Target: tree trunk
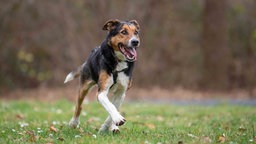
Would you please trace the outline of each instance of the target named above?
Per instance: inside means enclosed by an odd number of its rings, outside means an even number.
[[[227,0],[206,0],[204,10],[203,16],[203,20],[202,49],[204,57],[203,68],[204,68],[203,75],[203,87],[207,89],[227,89],[229,84],[228,71],[229,64],[230,58],[230,51],[228,47],[228,31],[226,15],[227,4]]]

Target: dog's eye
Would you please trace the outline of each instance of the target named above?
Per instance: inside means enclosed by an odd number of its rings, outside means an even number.
[[[137,31],[135,31],[134,34],[137,35],[140,33]]]
[[[128,35],[128,32],[126,30],[122,30],[121,33],[124,35]]]

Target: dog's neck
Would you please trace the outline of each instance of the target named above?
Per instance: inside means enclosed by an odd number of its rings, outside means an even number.
[[[116,56],[112,47],[107,44],[107,41],[104,41],[101,45],[101,51],[103,56],[105,60],[104,61],[111,69],[115,69],[115,68],[117,65],[119,61]]]
[[[122,61],[124,60],[119,60],[115,53],[113,48],[112,47],[108,45],[107,40],[105,41],[101,44],[101,50],[103,57],[103,61],[107,64],[109,68],[111,68],[113,72],[116,71],[122,71],[128,68],[126,66],[124,69],[120,69],[116,68],[118,67],[118,63],[119,64],[127,63],[127,65],[131,65],[129,64],[134,62]]]

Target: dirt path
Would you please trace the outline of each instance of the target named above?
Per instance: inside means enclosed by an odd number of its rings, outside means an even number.
[[[191,103],[191,102],[196,103],[200,103],[204,100],[204,103],[216,103],[216,101],[229,101],[232,103],[241,103],[243,102],[248,103],[253,102],[251,103],[256,103],[255,101],[256,97],[249,96],[247,92],[242,90],[235,90],[227,92],[217,92],[201,91],[197,91],[189,90],[181,88],[175,88],[168,90],[157,87],[153,87],[149,89],[135,88],[135,87],[127,92],[126,100],[131,101],[143,101],[168,102],[173,103],[173,102],[182,104]],[[5,100],[22,99],[36,100],[45,101],[52,101],[60,99],[67,99],[75,102],[77,92],[79,88],[74,84],[72,85],[66,85],[62,87],[54,88],[49,88],[43,87],[35,89],[23,89],[17,90],[4,94],[0,95],[0,98]],[[94,88],[87,98],[89,100],[96,100],[96,88]]]

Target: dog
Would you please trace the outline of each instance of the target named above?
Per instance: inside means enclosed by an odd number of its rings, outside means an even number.
[[[116,19],[114,20],[110,20],[105,23],[102,29],[108,31],[106,38],[99,47],[94,48],[86,61],[79,67],[75,70],[69,73],[66,77],[64,84],[78,77],[80,78],[79,92],[76,106],[74,114],[72,118],[69,123],[69,127],[77,128],[79,124],[79,118],[82,108],[82,103],[86,95],[94,85],[97,85],[98,87],[97,97],[99,102],[105,109],[109,115],[99,130],[99,132],[104,132],[111,131],[115,133],[120,132],[118,126],[123,125],[126,121],[124,117],[118,112],[118,110],[124,100],[127,90],[131,87],[132,83],[132,75],[135,61],[137,60],[137,49],[140,44],[140,39],[139,34],[140,26],[136,20],[127,21],[123,21]],[[111,102],[108,97],[109,93],[113,93],[112,102]]]

